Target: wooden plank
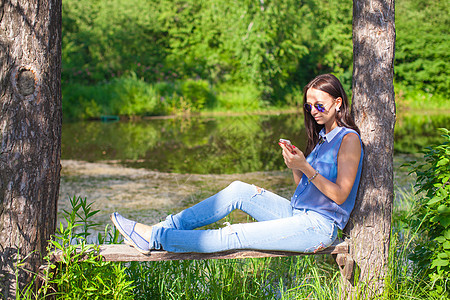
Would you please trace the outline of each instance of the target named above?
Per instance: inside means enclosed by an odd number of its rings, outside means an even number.
[[[99,253],[105,261],[127,262],[132,261],[158,261],[181,260],[194,260],[217,259],[231,259],[252,258],[275,257],[281,257],[305,255],[332,254],[349,254],[349,245],[345,242],[337,241],[325,249],[312,253],[278,251],[246,250],[232,250],[214,253],[173,253],[165,251],[153,251],[147,255],[142,254],[134,248],[125,244],[103,245],[99,245],[100,249]],[[60,256],[57,252],[54,256],[54,261],[60,261]]]

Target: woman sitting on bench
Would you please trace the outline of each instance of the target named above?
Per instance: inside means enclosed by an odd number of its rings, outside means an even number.
[[[286,166],[291,169],[297,187],[290,201],[282,197],[256,186],[236,181],[218,193],[177,214],[170,215],[163,221],[153,226],[149,226],[126,219],[116,212],[111,215],[112,222],[125,238],[125,242],[145,254],[154,249],[172,252],[190,252],[209,253],[235,249],[274,250],[300,252],[316,252],[331,245],[336,238],[338,228],[344,229],[354,205],[362,169],[363,151],[359,131],[350,114],[347,96],[340,82],[334,75],[325,74],[315,77],[304,89],[304,118],[308,139],[305,154],[287,140],[279,140]],[[222,219],[235,209],[241,209],[259,222],[233,224],[217,230],[193,230]]]

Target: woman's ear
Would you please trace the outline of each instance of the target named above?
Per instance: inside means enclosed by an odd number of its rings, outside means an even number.
[[[342,99],[343,98],[339,97],[335,99],[336,111],[340,111],[340,108],[342,104]]]

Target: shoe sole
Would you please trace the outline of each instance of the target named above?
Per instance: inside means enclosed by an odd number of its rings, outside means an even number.
[[[152,252],[149,250],[144,250],[142,249],[136,244],[134,242],[131,238],[127,238],[127,236],[129,235],[122,231],[121,227],[116,221],[114,217],[114,214],[112,214],[111,213],[110,218],[114,225],[117,230],[121,233],[124,238],[124,243],[135,248],[138,251],[143,254],[149,254]]]

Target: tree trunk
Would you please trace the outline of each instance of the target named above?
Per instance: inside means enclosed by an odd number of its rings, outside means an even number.
[[[357,201],[346,231],[350,236],[351,246],[351,254],[360,271],[359,278],[353,278],[360,283],[352,287],[348,286],[351,298],[356,298],[355,292],[365,299],[381,293],[384,288],[384,280],[387,270],[391,224],[391,216],[393,200],[393,154],[395,117],[395,97],[393,85],[393,70],[395,43],[394,0],[353,0],[353,59],[352,110],[356,122],[360,129],[365,152],[362,178],[360,183]]]
[[[0,180],[0,291],[5,299],[15,298],[15,291],[29,282],[32,274],[24,269],[36,272],[46,251],[47,241],[54,232],[56,223],[56,210],[59,187],[62,113],[61,104],[61,0],[0,0]],[[15,274],[17,263],[24,261],[23,269],[19,268],[19,279],[16,283]]]

